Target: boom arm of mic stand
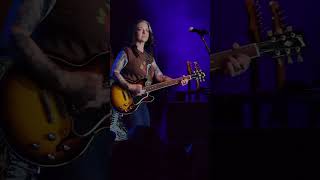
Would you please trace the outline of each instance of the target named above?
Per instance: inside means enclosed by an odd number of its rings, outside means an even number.
[[[204,38],[204,35],[201,35],[201,39],[203,42],[204,43],[209,55],[213,54],[212,53],[206,42]]]

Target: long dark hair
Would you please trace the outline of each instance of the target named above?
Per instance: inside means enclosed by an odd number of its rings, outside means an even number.
[[[136,37],[137,25],[142,22],[144,22],[148,25],[149,33],[149,37],[146,43],[145,44],[144,48],[147,53],[153,57],[154,57],[154,37],[152,29],[150,24],[147,20],[141,19],[134,24],[132,37],[132,41],[131,45],[135,54],[138,55],[137,49],[135,44],[136,42]]]

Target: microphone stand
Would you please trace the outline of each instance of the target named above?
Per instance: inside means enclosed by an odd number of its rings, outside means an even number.
[[[211,57],[212,53],[205,40],[204,35],[205,34],[199,34],[201,38],[201,39],[203,42],[204,43],[209,55],[210,55]]]
[[[209,55],[210,59],[210,65],[212,60],[213,62],[213,59],[211,58],[213,55],[213,54],[210,48],[209,48],[207,43],[204,37],[205,34],[201,34],[203,33],[199,34],[201,39],[203,42]],[[201,87],[197,87],[197,90],[201,89],[199,88]],[[198,81],[197,79],[197,83],[198,85]]]

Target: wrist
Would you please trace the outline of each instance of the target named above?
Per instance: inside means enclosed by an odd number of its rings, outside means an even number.
[[[132,84],[128,83],[127,82],[126,86],[129,91],[132,91],[134,88]]]

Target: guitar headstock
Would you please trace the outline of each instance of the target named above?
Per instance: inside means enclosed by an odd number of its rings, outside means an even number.
[[[297,56],[297,61],[302,63],[303,59],[301,55],[301,49],[306,46],[303,38],[303,34],[302,33],[294,32],[292,26],[286,26],[286,23],[284,21],[286,18],[283,12],[280,8],[279,2],[275,0],[271,0],[269,4],[272,14],[273,27],[274,31],[268,31],[268,33],[269,41],[266,41],[267,46],[269,50],[269,54],[274,58],[281,60],[282,57],[287,57],[287,60],[288,64],[292,64],[293,62],[292,56]]]
[[[261,8],[260,4],[258,0],[246,0],[246,5],[248,14],[249,26],[250,35],[253,41],[256,42],[260,42],[261,37],[260,35],[262,27],[262,17]]]
[[[199,65],[198,62],[194,62],[194,69],[191,75],[191,78],[198,80],[201,82],[205,81],[205,76],[206,76],[204,72],[201,70]]]
[[[303,34],[301,33],[295,32],[293,31],[291,26],[288,26],[283,33],[279,34],[280,33],[269,33],[269,36],[270,40],[260,43],[259,47],[261,52],[266,53],[270,55],[274,58],[288,57],[288,62],[289,64],[293,63],[292,56],[297,56],[297,60],[298,62],[302,62],[303,60],[301,54],[302,50],[306,45],[303,38]]]

